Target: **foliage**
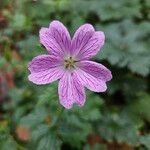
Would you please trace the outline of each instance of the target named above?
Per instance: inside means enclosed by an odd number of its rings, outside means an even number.
[[[15,0],[11,1],[7,0],[2,0],[0,6],[0,92],[2,88],[5,93],[0,94],[0,150],[24,150],[28,149],[45,150],[73,149],[96,150],[102,150],[111,149],[111,144],[124,145],[117,150],[125,149],[125,145],[128,147],[147,150],[150,149],[150,137],[149,133],[150,117],[150,89],[149,85],[150,81],[150,32],[149,28],[150,24],[150,4],[149,0],[64,0]],[[82,24],[88,22],[94,25],[96,29],[104,31],[106,36],[106,43],[101,52],[94,58],[97,62],[101,62],[111,69],[113,76],[113,80],[109,83],[107,92],[103,94],[86,91],[87,95],[87,100],[85,106],[81,108],[75,106],[70,110],[65,110],[59,103],[57,91],[57,82],[50,85],[41,86],[37,86],[29,82],[27,78],[28,74],[27,63],[34,57],[47,51],[40,45],[38,36],[39,30],[42,26],[47,26],[54,19],[61,20],[68,28],[71,34]],[[97,134],[99,138],[93,138],[93,143],[89,140],[89,136]]]

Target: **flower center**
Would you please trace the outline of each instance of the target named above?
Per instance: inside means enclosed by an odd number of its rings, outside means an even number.
[[[64,60],[64,64],[66,69],[70,69],[75,68],[75,63],[78,62],[71,57],[70,57]]]

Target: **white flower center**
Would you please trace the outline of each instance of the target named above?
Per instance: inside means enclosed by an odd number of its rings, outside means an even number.
[[[64,60],[64,65],[66,69],[74,69],[75,68],[75,64],[77,61],[71,57],[68,58]]]

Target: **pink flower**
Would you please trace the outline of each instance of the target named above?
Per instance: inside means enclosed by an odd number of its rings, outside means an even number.
[[[60,102],[64,107],[68,109],[72,108],[73,104],[75,103],[80,106],[83,106],[85,102],[85,93],[84,86],[94,92],[103,92],[107,90],[106,82],[112,79],[111,71],[101,64],[99,64],[90,60],[93,56],[97,54],[104,44],[105,36],[103,32],[94,30],[93,26],[89,24],[85,24],[80,27],[75,33],[72,40],[69,33],[65,26],[61,22],[57,21],[53,21],[48,28],[41,28],[40,33],[40,41],[46,48],[49,54],[44,55],[40,55],[34,58],[29,64],[28,68],[31,73],[28,78],[32,82],[39,85],[44,84],[48,84],[59,79],[59,83],[58,90]]]

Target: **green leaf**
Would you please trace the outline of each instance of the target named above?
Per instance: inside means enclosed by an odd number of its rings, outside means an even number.
[[[104,31],[106,35],[106,43],[102,52],[97,55],[96,58],[100,58],[108,60],[111,64],[117,66],[121,68],[123,67],[127,67],[129,69],[134,73],[135,73],[139,74],[143,76],[147,76],[150,72],[150,51],[148,51],[149,44],[149,40],[148,36],[149,32],[148,29],[149,23],[145,22],[139,24],[135,24],[132,20],[125,20],[123,21],[118,23],[114,23],[107,25],[103,26],[101,25],[97,25],[97,28]]]
[[[114,112],[106,111],[103,115],[103,116],[100,120],[98,128],[100,135],[105,139],[112,142],[115,140],[116,141],[119,143],[128,143],[132,145],[136,145],[138,144],[138,140],[139,138],[136,125],[134,121],[132,121],[132,116],[131,118],[127,116],[126,115],[128,114],[120,113],[121,114]]]
[[[88,145],[85,145],[83,150],[107,150],[107,147],[103,144],[96,144],[93,146],[91,146],[87,144]]]
[[[17,145],[13,138],[11,137],[9,138],[2,143],[0,143],[0,149],[3,150],[9,150],[11,147],[11,150],[17,150]]]
[[[48,135],[46,136],[45,136],[42,138],[41,139],[39,142],[38,147],[37,145],[37,150],[44,150],[42,149],[47,150],[60,150],[61,146],[61,142],[59,140],[58,141],[54,135]]]
[[[38,140],[48,133],[50,129],[48,125],[44,124],[39,124],[41,125],[37,125],[37,127],[33,128],[32,131],[32,137],[31,137],[33,140],[34,141],[38,142],[36,141]]]
[[[150,149],[150,135],[148,134],[149,135],[145,135],[140,138],[140,143],[144,145],[147,149]]]
[[[150,110],[149,112],[150,104],[150,95],[149,94],[141,93],[140,92],[138,100],[133,102],[132,104],[131,102],[131,107],[132,111],[142,118],[146,119],[149,123],[150,121]]]
[[[20,121],[20,124],[24,125],[28,127],[32,127],[32,128],[41,123],[42,123],[47,115],[47,112],[45,108],[41,107],[40,107],[38,108],[37,108],[31,113],[26,116],[22,117]]]

